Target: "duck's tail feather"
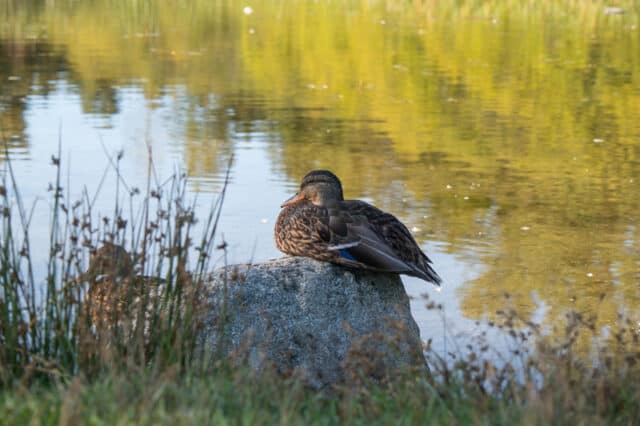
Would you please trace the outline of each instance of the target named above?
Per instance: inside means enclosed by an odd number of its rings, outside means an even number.
[[[429,264],[425,264],[426,267],[422,268],[418,268],[417,266],[412,268],[412,275],[422,279],[431,283],[435,286],[439,288],[441,286],[442,280],[440,276],[437,273]]]

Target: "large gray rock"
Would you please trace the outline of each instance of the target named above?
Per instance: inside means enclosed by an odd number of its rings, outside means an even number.
[[[245,360],[258,371],[270,364],[280,372],[300,375],[310,385],[317,388],[340,382],[348,382],[364,375],[380,377],[408,367],[420,369],[425,368],[418,328],[410,313],[409,300],[398,275],[363,272],[354,273],[341,267],[305,258],[287,257],[260,264],[231,266],[217,270],[212,281],[205,288],[210,308],[205,316],[202,339],[207,349],[224,353]]]

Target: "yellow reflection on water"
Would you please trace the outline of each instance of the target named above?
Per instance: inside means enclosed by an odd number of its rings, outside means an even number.
[[[486,266],[481,277],[461,288],[462,311],[469,318],[491,317],[504,305],[504,292],[524,312],[533,313],[537,302],[547,306],[546,320],[553,324],[569,307],[598,313],[600,327],[616,322],[616,312],[640,305],[640,256],[638,231],[640,198],[640,51],[638,17],[632,2],[618,2],[627,13],[608,16],[603,2],[564,1],[446,2],[317,1],[259,2],[219,1],[97,2],[49,3],[3,9],[2,50],[0,77],[23,76],[2,86],[2,128],[18,134],[24,131],[24,107],[18,100],[36,91],[47,92],[47,84],[60,72],[78,87],[84,112],[110,115],[118,109],[117,89],[134,86],[142,90],[151,107],[165,97],[179,99],[181,107],[175,114],[189,172],[196,176],[220,174],[234,146],[230,134],[260,134],[269,141],[272,167],[295,182],[312,167],[332,168],[343,180],[350,197],[368,197],[416,226],[417,238],[444,241],[451,254],[475,249]]]

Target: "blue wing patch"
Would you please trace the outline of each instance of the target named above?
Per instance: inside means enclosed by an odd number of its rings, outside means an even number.
[[[340,249],[339,252],[341,257],[351,260],[356,261],[355,257],[352,256],[347,250],[348,249]]]

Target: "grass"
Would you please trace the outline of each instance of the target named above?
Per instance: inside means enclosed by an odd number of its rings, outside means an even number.
[[[629,378],[622,382],[611,381],[608,388],[596,380],[597,387],[583,394],[592,381],[568,386],[564,378],[541,391],[528,390],[508,399],[505,395],[478,394],[472,386],[461,379],[445,385],[434,386],[423,378],[410,377],[400,378],[390,383],[355,388],[341,388],[332,396],[321,395],[293,380],[268,374],[258,377],[244,369],[217,368],[207,375],[180,373],[177,368],[158,375],[142,372],[125,376],[114,374],[106,375],[95,381],[87,381],[77,377],[65,385],[36,386],[6,390],[0,394],[0,404],[5,424],[48,423],[76,424],[80,421],[95,424],[305,424],[573,424],[638,424],[638,383]]]
[[[80,200],[72,201],[61,184],[59,155],[51,158],[57,174],[51,188],[51,220],[48,263],[44,277],[37,277],[31,252],[29,229],[31,212],[24,205],[8,159],[7,170],[0,184],[0,223],[2,246],[0,253],[0,385],[10,386],[17,380],[32,382],[66,379],[81,372],[90,378],[104,371],[152,364],[159,368],[176,364],[186,367],[192,360],[198,323],[194,319],[198,289],[208,273],[224,190],[199,228],[200,239],[191,236],[197,222],[194,213],[194,202],[186,200],[186,176],[177,174],[164,182],[157,182],[150,157],[147,186],[144,191],[128,186],[120,175],[119,164],[122,154],[110,159],[105,175],[110,172],[116,176],[116,197],[112,216],[98,216],[92,209],[101,188],[91,197],[85,188]],[[130,265],[123,277],[115,258],[98,259],[105,247],[127,247]],[[99,303],[92,293],[95,288],[103,289]]]
[[[640,332],[623,316],[604,333],[595,326],[597,318],[567,311],[565,323],[547,331],[519,314],[505,294],[504,310],[495,313],[499,321],[483,325],[470,343],[447,354],[436,353],[427,341],[425,352],[431,371],[429,375],[405,372],[378,382],[366,377],[320,392],[306,387],[296,377],[284,377],[269,369],[257,373],[233,360],[196,351],[195,337],[198,330],[198,291],[213,266],[214,242],[224,189],[198,230],[201,238],[192,237],[197,223],[192,203],[187,201],[186,178],[178,174],[161,184],[154,179],[153,163],[149,157],[149,177],[145,191],[130,188],[119,175],[119,155],[110,159],[109,171],[117,176],[118,190],[112,217],[96,217],[87,190],[79,201],[72,202],[61,185],[59,156],[51,158],[57,174],[51,192],[52,217],[49,258],[45,276],[38,279],[30,254],[29,211],[24,205],[9,163],[0,187],[2,245],[0,251],[0,404],[0,424],[346,424],[634,424],[640,419]],[[118,274],[99,261],[100,250],[115,244],[125,246],[132,255],[129,263],[117,261]],[[503,351],[492,348],[486,334],[490,328],[499,328],[508,343]],[[100,294],[107,304],[90,295],[98,288],[120,289]],[[125,220],[122,199],[127,200],[129,213]],[[442,308],[425,299],[428,309]]]

